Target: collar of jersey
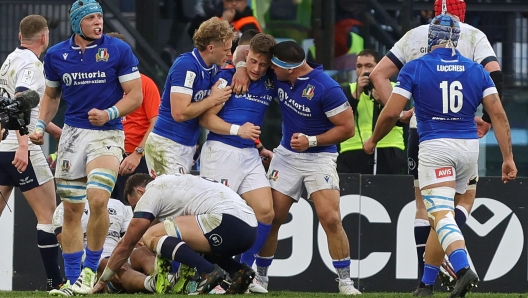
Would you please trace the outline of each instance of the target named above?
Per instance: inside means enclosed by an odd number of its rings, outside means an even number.
[[[322,65],[310,62],[307,62],[308,65],[313,68],[313,70],[304,76],[296,78],[299,80],[306,80],[310,79],[310,76],[314,76],[320,72],[324,71]]]
[[[104,33],[101,38],[97,39],[91,44],[86,47],[86,49],[89,49],[94,48],[98,46],[104,42],[105,37]],[[73,34],[70,39],[69,42],[71,48],[75,50],[81,49],[80,48],[80,46],[76,45],[74,41],[74,38],[75,34]]]
[[[196,48],[194,48],[192,52],[192,54],[194,57],[199,63],[204,70],[208,71],[214,69],[215,65],[214,64],[210,67],[207,66],[207,65],[202,58],[199,53],[198,49]]]
[[[457,49],[455,49],[456,53],[456,56],[453,56],[452,53],[452,48],[437,48],[430,52],[436,54],[443,57],[453,58],[461,54],[459,52]]]

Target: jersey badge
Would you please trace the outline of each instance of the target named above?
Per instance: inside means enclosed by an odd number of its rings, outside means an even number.
[[[221,181],[221,185],[222,184],[228,187],[229,187],[228,179],[221,179],[220,183]]]
[[[62,163],[61,167],[63,171],[64,171],[68,172],[70,168],[70,164],[69,160],[63,160]]]
[[[308,85],[305,89],[304,89],[302,93],[302,97],[305,97],[309,99],[310,101],[313,98],[314,94],[315,87],[309,84]]]
[[[99,47],[98,52],[96,55],[96,62],[103,61],[107,62],[109,58],[109,54],[107,49],[105,48],[100,48]]]
[[[269,180],[272,180],[277,181],[279,176],[279,171],[275,170],[274,170],[270,173],[269,178]]]

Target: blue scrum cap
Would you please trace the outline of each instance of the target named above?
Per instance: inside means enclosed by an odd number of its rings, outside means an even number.
[[[456,48],[458,40],[459,39],[461,30],[460,29],[459,22],[452,17],[446,14],[442,14],[433,18],[429,26],[428,41],[428,52],[430,52],[432,47],[438,45],[442,44],[446,44],[446,47]]]
[[[87,16],[94,13],[103,13],[102,8],[99,3],[95,0],[76,0],[72,5],[70,9],[70,21],[73,33],[79,35],[83,35],[81,28],[81,21]]]

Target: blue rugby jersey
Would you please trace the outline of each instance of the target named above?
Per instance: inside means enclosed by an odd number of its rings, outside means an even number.
[[[226,122],[231,124],[242,125],[248,122],[261,127],[264,119],[265,112],[275,95],[275,91],[272,76],[269,74],[273,73],[269,71],[258,80],[250,82],[249,89],[246,94],[238,95],[233,94],[217,115]],[[239,148],[251,148],[255,146],[254,141],[245,139],[238,136],[228,135],[222,135],[211,132],[208,135],[207,140],[212,140],[217,141]],[[215,80],[216,81],[221,78],[227,81],[227,84],[230,85],[236,69],[228,69],[219,72]]]
[[[468,139],[478,139],[474,115],[483,98],[490,94],[497,93],[495,86],[489,75],[481,65],[466,58],[457,51],[454,57],[451,48],[437,48],[427,55],[409,62],[401,69],[393,92],[408,98],[414,98],[415,112],[418,123],[418,132],[421,142],[427,140],[441,138]]]
[[[282,134],[281,145],[285,148],[291,151],[297,152],[290,147],[290,141],[293,133],[302,133],[309,136],[315,136],[324,133],[335,126],[328,118],[336,115],[346,110],[349,106],[347,99],[338,83],[324,72],[322,66],[309,63],[314,69],[305,76],[297,78],[293,86],[288,82],[279,81],[275,79],[274,83],[281,108],[283,120],[282,125]],[[309,153],[326,152],[337,152],[337,145],[330,145],[328,146],[319,146],[308,148],[305,152]]]
[[[200,132],[198,118],[190,119],[179,123],[174,120],[171,113],[170,93],[175,93],[190,94],[192,102],[197,102],[202,100],[209,95],[211,86],[214,84],[214,78],[219,68],[215,65],[208,67],[199,54],[199,50],[195,48],[193,51],[182,54],[175,61],[169,71],[162,94],[161,103],[157,120],[152,132],[186,146],[195,146]]]
[[[87,46],[83,54],[80,49],[74,42],[74,35],[69,39],[59,43],[48,49],[44,59],[44,67],[47,86],[62,89],[62,99],[66,102],[65,121],[68,126],[97,130],[105,130],[122,129],[121,119],[117,118],[108,122],[102,126],[93,126],[88,119],[88,112],[93,108],[104,110],[114,105],[123,98],[123,90],[120,83],[140,78],[140,74],[138,70],[138,61],[128,44],[119,39],[104,35],[100,38],[94,41],[91,45]]]

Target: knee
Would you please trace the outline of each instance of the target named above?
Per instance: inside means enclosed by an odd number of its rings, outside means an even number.
[[[99,197],[93,197],[89,199],[90,213],[92,215],[107,215],[108,213],[106,209],[107,209],[107,207],[108,199]]]
[[[320,222],[322,226],[325,231],[337,231],[340,226],[342,226],[342,222],[338,211],[332,211],[327,211],[319,213],[318,212],[318,217]]]
[[[273,208],[267,208],[269,209],[262,210],[261,209],[259,213],[255,212],[258,221],[265,224],[270,224],[273,222],[275,215]]]

